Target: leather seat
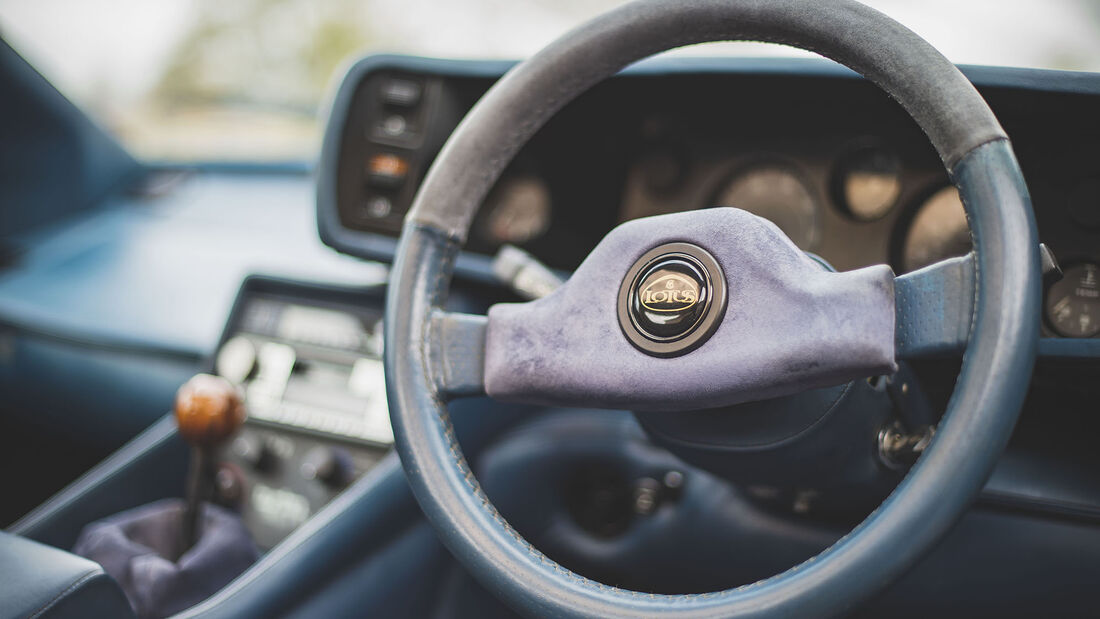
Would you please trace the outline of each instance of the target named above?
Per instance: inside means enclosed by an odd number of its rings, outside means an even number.
[[[39,618],[100,617],[109,618],[134,616],[129,604],[115,581],[96,563],[62,550],[11,534],[0,532],[0,597],[4,602],[0,610],[0,618],[31,617]]]

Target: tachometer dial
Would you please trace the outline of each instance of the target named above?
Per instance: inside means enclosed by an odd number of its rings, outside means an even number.
[[[804,182],[791,170],[784,166],[768,164],[752,167],[736,175],[718,191],[714,201],[716,205],[737,207],[769,220],[776,224],[798,247],[805,250],[813,249],[819,237],[817,203]]]
[[[1060,335],[1065,337],[1082,338],[1092,337],[1100,333],[1100,266],[1092,263],[1082,263],[1066,269],[1062,279],[1050,286],[1047,292],[1045,304],[1046,316],[1051,327]]]
[[[886,215],[895,206],[901,191],[901,165],[897,157],[889,151],[878,147],[864,147],[848,154],[839,164],[832,181],[832,191],[834,199],[849,216],[859,221],[873,221]]]
[[[551,218],[551,200],[549,190],[542,180],[528,175],[504,180],[487,199],[486,236],[496,244],[521,244],[539,237],[549,229]]]
[[[971,240],[966,215],[960,198],[956,189],[952,186],[947,186],[931,195],[919,208],[912,220],[904,238],[902,266],[906,273],[948,258],[965,255],[971,248]]]

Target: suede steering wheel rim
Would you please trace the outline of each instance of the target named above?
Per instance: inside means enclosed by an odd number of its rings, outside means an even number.
[[[416,499],[446,545],[483,585],[521,612],[543,616],[706,616],[771,617],[832,615],[849,609],[902,575],[952,527],[978,493],[1007,442],[1023,402],[1037,347],[1040,291],[1038,241],[1027,190],[1006,135],[982,98],[959,71],[923,39],[876,11],[849,0],[806,1],[794,0],[644,0],[620,7],[572,31],[508,73],[476,105],[443,148],[424,181],[405,223],[390,281],[386,312],[386,381],[397,448]],[[767,580],[720,592],[685,595],[659,595],[629,591],[590,581],[555,563],[528,544],[499,515],[481,491],[458,446],[447,413],[447,370],[439,368],[440,348],[449,346],[438,322],[454,262],[478,206],[515,153],[558,109],[599,81],[635,61],[673,47],[718,40],[755,40],[809,49],[858,71],[898,101],[926,132],[962,196],[974,241],[972,306],[966,312],[963,364],[953,395],[932,444],[894,492],[863,523],[818,556]],[[931,308],[932,318],[943,320],[943,309]]]

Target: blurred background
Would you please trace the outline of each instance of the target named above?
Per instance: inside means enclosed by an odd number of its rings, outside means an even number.
[[[0,34],[59,88],[140,157],[153,161],[312,161],[319,145],[325,95],[347,59],[376,50],[444,57],[524,58],[581,21],[623,2],[615,0],[0,0]],[[1100,0],[873,0],[868,3],[912,28],[957,63],[1100,71]],[[715,44],[671,52],[696,55],[807,55],[797,50],[761,44]]]

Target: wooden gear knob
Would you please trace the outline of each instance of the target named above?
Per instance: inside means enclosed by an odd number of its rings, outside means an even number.
[[[214,446],[224,441],[237,431],[245,420],[245,408],[239,391],[231,382],[224,378],[207,374],[198,374],[181,386],[177,393],[175,403],[175,415],[179,432],[190,443],[198,447]]]

